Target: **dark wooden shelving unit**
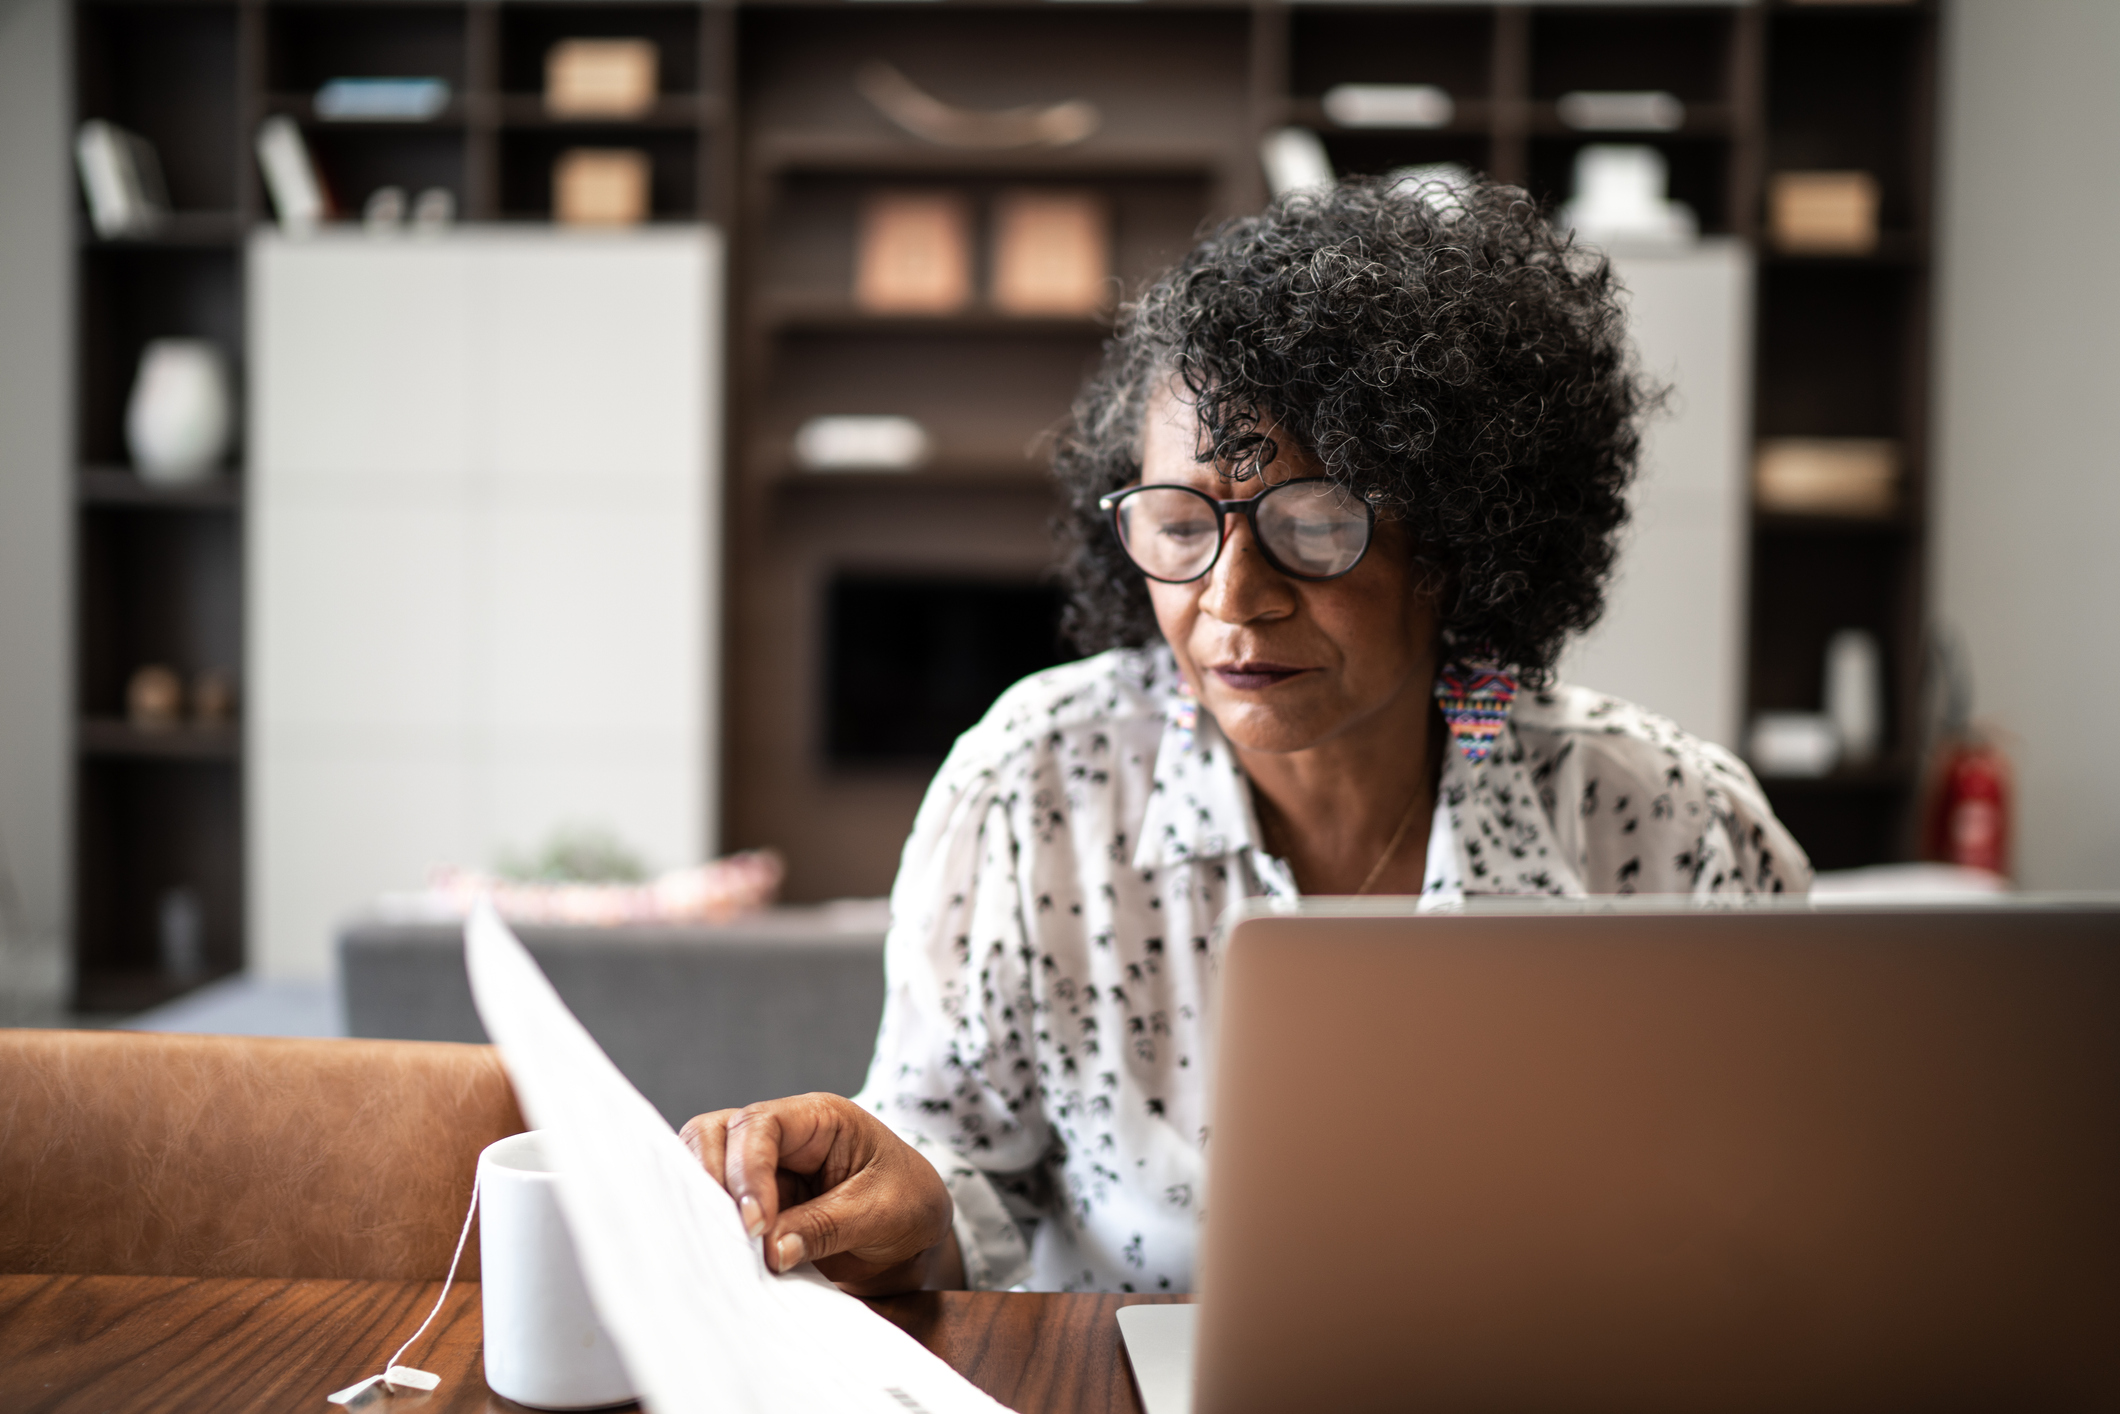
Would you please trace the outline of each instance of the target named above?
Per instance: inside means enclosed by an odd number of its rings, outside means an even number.
[[[254,131],[268,114],[296,119],[345,214],[356,215],[376,186],[447,187],[467,220],[549,219],[546,170],[560,148],[578,143],[644,146],[655,156],[654,217],[726,220],[731,184],[729,9],[700,3],[314,3],[310,0],[77,0],[75,31],[77,118],[107,118],[149,139],[166,174],[174,214],[150,235],[104,240],[77,216],[75,899],[75,1005],[90,1012],[137,1009],[243,965],[244,953],[243,729],[237,724],[141,729],[125,721],[125,681],[139,665],[164,662],[185,677],[212,668],[242,679],[243,474],[240,445],[222,476],[202,486],[163,489],[141,480],[126,463],[124,406],[144,343],[163,336],[212,338],[243,373],[243,266],[247,233],[270,215],[251,149]],[[555,38],[645,36],[661,45],[661,100],[637,120],[580,122],[547,116],[541,102],[543,52]],[[330,121],[316,115],[315,90],[333,77],[440,77],[452,85],[449,105],[425,121]],[[162,969],[158,939],[167,902],[187,894],[203,932],[205,971],[178,978]]]
[[[162,333],[215,337],[241,366],[243,236],[268,213],[249,143],[267,113],[294,117],[348,214],[380,184],[447,187],[467,220],[545,220],[552,158],[570,144],[638,146],[652,154],[655,219],[719,221],[730,234],[723,842],[788,849],[793,899],[882,891],[933,763],[931,751],[834,753],[837,692],[828,607],[852,585],[961,586],[1035,607],[1053,557],[1044,447],[1108,331],[1103,318],[1018,319],[980,306],[941,319],[867,315],[850,298],[858,209],[879,188],[951,188],[977,211],[979,287],[992,200],[1010,187],[1091,188],[1111,203],[1116,274],[1132,290],[1187,247],[1204,223],[1263,203],[1258,139],[1290,121],[1315,128],[1343,173],[1451,160],[1563,201],[1577,150],[1595,140],[1653,143],[1706,232],[1750,240],[1758,252],[1755,434],[1894,438],[1908,468],[1904,508],[1886,522],[1760,515],[1750,536],[1749,709],[1816,708],[1824,642],[1838,627],[1869,627],[1887,647],[1891,728],[1881,760],[1816,781],[1768,783],[1778,807],[1822,866],[1904,855],[1918,778],[1935,4],[1456,5],[1208,0],[1090,7],[961,0],[943,6],[834,0],[458,0],[76,0],[79,116],[106,116],[148,136],[162,155],[178,216],[151,238],[79,241],[78,955],[84,1004],[152,994],[156,899],[176,885],[200,894],[216,969],[242,960],[242,742],[138,735],[120,726],[123,676],[146,655],[241,672],[242,470],[208,492],[157,493],[124,469],[121,412],[141,344]],[[1085,97],[1103,113],[1094,136],[1059,150],[960,151],[896,129],[855,88],[854,71],[881,57],[945,101],[985,110]],[[1872,254],[1811,257],[1766,248],[1761,210],[1773,171],[1861,167],[1882,183],[1884,235]],[[662,53],[661,99],[638,119],[610,123],[549,116],[541,101],[544,52],[559,37],[651,37]],[[911,473],[799,471],[789,448],[800,421],[827,412],[917,416],[935,439],[930,461]],[[431,122],[329,122],[315,116],[314,91],[328,77],[440,76],[452,102]],[[1456,106],[1442,128],[1340,128],[1321,101],[1336,83],[1440,84]],[[1676,131],[1580,132],[1561,122],[1557,100],[1574,89],[1665,89],[1686,104]]]
[[[1777,811],[1823,869],[1909,858],[1916,845],[1921,782],[1927,516],[1932,205],[1937,9],[1924,3],[1832,6],[1776,4],[1764,9],[1764,170],[1864,170],[1880,183],[1880,240],[1872,254],[1810,257],[1764,249],[1758,284],[1754,412],[1756,436],[1881,437],[1898,443],[1903,471],[1899,510],[1874,521],[1757,515],[1752,542],[1748,699],[1750,710],[1816,710],[1821,700],[1825,645],[1835,631],[1853,626],[1874,633],[1884,652],[1887,727],[1878,760],[1815,780],[1769,779],[1764,782]]]

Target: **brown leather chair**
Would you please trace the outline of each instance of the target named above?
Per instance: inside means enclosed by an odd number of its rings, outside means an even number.
[[[492,1047],[374,1040],[296,1040],[106,1032],[0,1030],[0,1272],[324,1278],[440,1279],[448,1269],[483,1146],[525,1127],[497,1053]],[[475,1233],[459,1275],[477,1278]]]

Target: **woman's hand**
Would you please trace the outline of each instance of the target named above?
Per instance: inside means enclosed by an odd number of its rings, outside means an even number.
[[[785,1272],[810,1259],[829,1278],[855,1295],[879,1295],[916,1289],[963,1287],[963,1262],[952,1228],[953,1202],[935,1167],[871,1114],[839,1095],[814,1093],[695,1116],[679,1135],[709,1174],[736,1198],[747,1232],[765,1238],[766,1261],[774,1271]]]

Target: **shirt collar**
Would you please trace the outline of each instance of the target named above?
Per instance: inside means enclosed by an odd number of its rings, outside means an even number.
[[[1512,717],[1494,733],[1493,749],[1475,763],[1453,744],[1445,750],[1439,793],[1452,827],[1453,841],[1465,894],[1584,894],[1580,878],[1555,843],[1552,826],[1528,768],[1525,750]],[[1261,863],[1266,862],[1247,781],[1217,723],[1185,692],[1173,667],[1161,738],[1133,862],[1135,869],[1159,869],[1251,851]]]
[[[1146,870],[1217,858],[1255,847],[1259,838],[1249,790],[1229,744],[1210,715],[1198,710],[1197,702],[1178,685],[1170,693],[1141,830],[1134,854],[1134,867]]]

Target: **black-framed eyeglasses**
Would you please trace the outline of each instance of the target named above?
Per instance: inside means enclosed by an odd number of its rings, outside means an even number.
[[[1245,517],[1265,560],[1280,573],[1303,580],[1329,580],[1348,573],[1359,563],[1371,543],[1375,520],[1374,503],[1326,478],[1304,478],[1276,484],[1251,499],[1219,500],[1186,485],[1156,484],[1133,487],[1099,498],[1099,508],[1111,512],[1116,533],[1132,561],[1149,578],[1168,583],[1186,583],[1206,575],[1218,560],[1232,514]]]

